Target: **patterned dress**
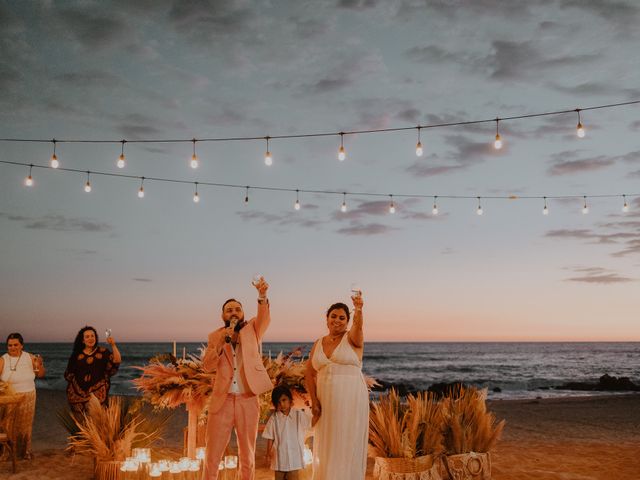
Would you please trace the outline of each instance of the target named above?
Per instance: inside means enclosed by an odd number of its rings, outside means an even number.
[[[78,354],[71,354],[64,376],[68,383],[67,390],[67,398],[72,411],[79,413],[84,412],[92,393],[103,405],[107,404],[110,385],[110,378],[117,373],[120,364],[114,362],[113,352],[104,347],[97,347],[89,356],[82,351]]]

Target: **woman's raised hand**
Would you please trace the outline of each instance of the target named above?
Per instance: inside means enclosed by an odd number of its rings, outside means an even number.
[[[359,293],[351,296],[351,297],[355,310],[361,310],[363,306],[363,298],[361,293]]]

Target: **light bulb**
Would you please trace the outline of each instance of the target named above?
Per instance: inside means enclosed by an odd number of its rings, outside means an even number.
[[[344,161],[346,158],[346,153],[345,149],[343,145],[341,145],[339,149],[338,156],[338,160],[340,161]]]
[[[295,204],[294,205],[294,209],[296,210],[300,210],[301,206],[299,200],[296,200]]]
[[[193,198],[193,202],[195,203],[199,203],[200,199],[198,192],[195,192]]]
[[[589,208],[586,204],[583,206],[582,213],[584,214],[588,214],[589,212]]]
[[[192,169],[194,169],[198,168],[199,164],[198,156],[194,153],[191,158],[190,165]]]
[[[116,165],[118,165],[118,168],[125,168],[123,167],[127,164],[126,163],[124,159],[124,153],[121,153],[119,157],[118,158],[118,162],[117,160]]]
[[[84,187],[84,190],[86,193],[90,193],[92,189],[90,181],[87,181]]]
[[[477,209],[477,215],[482,216],[483,214],[483,208],[479,205]]]
[[[266,151],[264,160],[265,164],[265,165],[270,166],[273,164],[273,159],[272,155],[270,151]]]
[[[626,200],[626,195],[623,195],[623,199],[624,205],[623,203],[622,211],[623,213],[627,213],[629,211],[629,207]]]
[[[421,157],[423,154],[423,147],[421,142],[419,140],[416,145],[416,156]]]
[[[397,211],[396,210],[394,203],[392,202],[389,207],[389,213],[393,214]]]
[[[544,215],[548,215],[549,213],[548,207],[545,205],[542,212],[543,214]]]
[[[432,214],[434,215],[438,215],[438,211],[439,212],[437,204],[434,203],[432,210]]]
[[[343,202],[341,206],[341,212],[343,212],[343,213],[347,211],[347,206],[345,202]]]
[[[139,189],[138,193],[138,197],[140,198],[144,198],[145,194],[144,189],[145,188],[141,186]]]
[[[31,174],[29,176],[25,178],[24,182],[25,186],[31,187],[32,185],[33,187],[33,180]]]
[[[50,164],[51,168],[57,169],[59,167],[59,163],[56,153],[52,154],[50,161]]]
[[[577,127],[576,133],[579,138],[584,138],[585,136],[585,130],[581,122],[578,122]]]
[[[498,150],[502,148],[503,144],[500,134],[499,133],[495,135],[494,147],[497,151]]]

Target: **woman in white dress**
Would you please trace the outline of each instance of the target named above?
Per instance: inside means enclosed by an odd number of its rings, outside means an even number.
[[[361,370],[364,343],[362,310],[363,300],[361,295],[354,295],[352,299],[354,307],[353,323],[351,329],[347,330],[350,317],[347,305],[340,303],[332,305],[327,312],[327,325],[329,334],[316,341],[311,351],[306,374],[306,387],[311,397],[314,429],[313,453],[313,480],[361,480],[365,479],[368,436],[369,399],[368,390]]]

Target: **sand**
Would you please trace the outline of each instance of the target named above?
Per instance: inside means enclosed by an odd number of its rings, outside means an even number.
[[[502,439],[492,454],[492,478],[499,480],[535,479],[540,480],[640,480],[640,395],[635,395],[490,402],[489,407],[498,417],[507,419],[507,425]],[[79,480],[92,478],[92,460],[81,456],[71,457],[63,451],[66,445],[66,432],[57,420],[55,412],[65,405],[64,392],[39,391],[33,441],[34,459],[30,461],[18,461],[18,473],[11,474],[10,462],[0,463],[0,479],[12,480],[58,479]],[[186,422],[186,413],[178,411],[170,423],[162,448],[178,457],[181,453],[182,429]],[[265,444],[259,440],[257,448],[257,480],[273,479],[273,474],[263,461]],[[373,460],[369,460],[367,479],[372,479]]]

